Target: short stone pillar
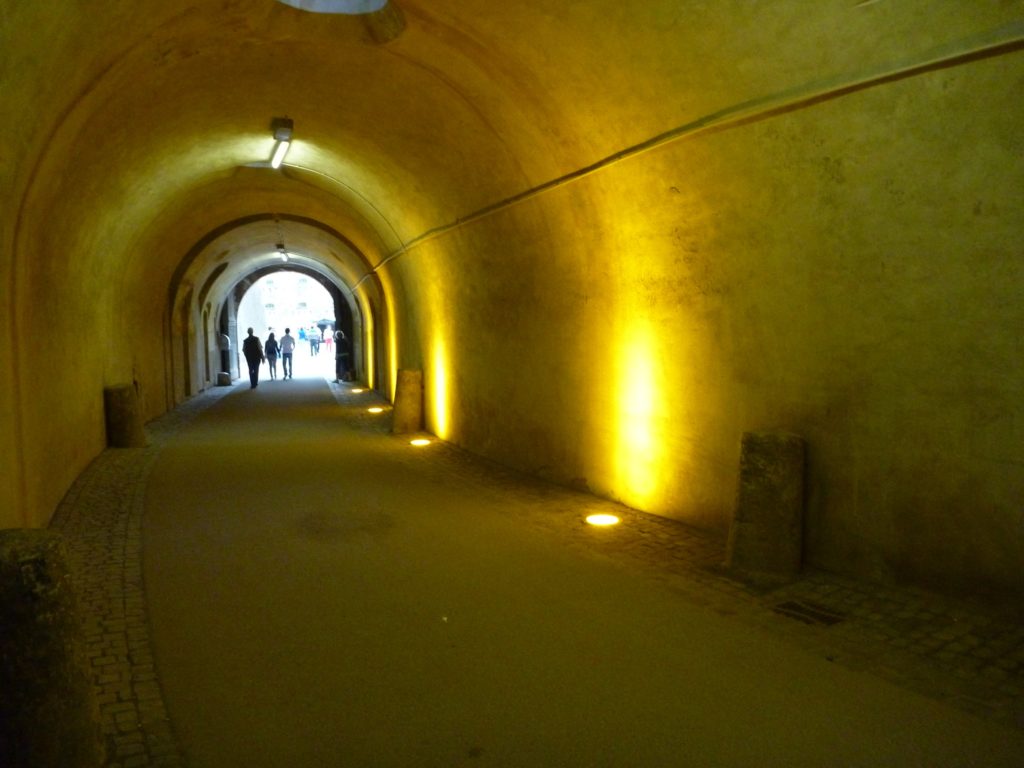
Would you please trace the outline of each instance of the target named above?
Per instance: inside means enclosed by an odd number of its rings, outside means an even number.
[[[423,395],[422,370],[407,370],[403,369],[398,371],[393,413],[393,422],[392,431],[397,434],[422,431],[423,425]]]
[[[105,388],[104,399],[106,422],[107,442],[109,447],[126,448],[141,447],[145,445],[145,437],[137,390],[134,385],[127,384]]]
[[[222,371],[217,373],[217,386],[231,386],[231,376],[229,372],[225,371]]]
[[[0,531],[0,711],[0,764],[8,768],[28,768],[32,766],[66,766],[70,768],[94,768],[105,764],[105,750],[97,704],[91,683],[83,631],[71,583],[64,544],[57,532],[34,529],[9,529]]]
[[[800,571],[802,560],[803,502],[805,446],[802,438],[789,432],[745,432],[742,441],[737,501],[728,541],[727,568],[740,574],[781,578],[792,578]]]

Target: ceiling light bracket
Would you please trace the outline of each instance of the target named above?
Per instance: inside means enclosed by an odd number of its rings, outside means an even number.
[[[291,141],[294,127],[293,120],[286,117],[273,118],[271,126],[275,141]]]

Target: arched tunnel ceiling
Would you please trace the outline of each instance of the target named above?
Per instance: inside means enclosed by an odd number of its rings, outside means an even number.
[[[744,2],[569,3],[400,0],[379,12],[401,17],[400,35],[381,44],[369,16],[313,14],[270,0],[239,0],[217,3],[142,0],[81,14],[58,4],[3,3],[4,88],[17,150],[2,168],[25,185],[22,225],[38,210],[60,215],[67,223],[63,236],[94,250],[102,232],[103,253],[126,259],[141,249],[174,261],[202,234],[237,216],[279,210],[318,218],[323,211],[378,261],[410,239],[723,108],[765,98],[814,74],[822,80],[862,70],[860,40],[872,35],[880,61],[945,44],[890,3],[871,13],[841,2],[770,9]],[[284,172],[243,173],[239,170],[270,158],[270,120],[279,115],[294,119],[296,136]],[[1004,12],[988,3],[967,13],[961,6],[933,9],[952,18],[927,29],[960,29],[965,36],[999,21]],[[21,114],[36,116],[40,124],[23,124]],[[231,201],[210,199],[229,191]]]

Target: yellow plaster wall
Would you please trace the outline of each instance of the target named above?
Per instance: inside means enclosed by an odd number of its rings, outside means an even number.
[[[1024,375],[1020,224],[1024,217],[1019,108],[1012,109],[1024,70],[1020,54],[941,69],[663,145],[456,229],[407,254],[408,282],[432,286],[420,294],[427,402],[448,439],[524,469],[703,526],[727,527],[734,499],[740,434],[747,429],[781,428],[799,432],[809,440],[807,558],[826,568],[880,578],[905,578],[949,588],[1018,588],[1021,562],[1020,507],[1024,486],[1018,456]],[[434,360],[445,360],[445,403],[439,407]]]

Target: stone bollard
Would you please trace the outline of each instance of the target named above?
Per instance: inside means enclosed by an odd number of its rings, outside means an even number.
[[[231,377],[230,372],[222,371],[217,373],[217,386],[231,386]]]
[[[69,768],[95,768],[105,763],[105,750],[97,704],[90,678],[84,636],[71,586],[64,543],[57,532],[35,529],[9,529],[0,531],[0,690],[0,762],[6,768],[28,768],[32,766],[65,766]]]
[[[107,387],[104,391],[104,400],[106,420],[107,442],[109,447],[125,448],[142,447],[146,444],[136,387],[130,384]]]
[[[805,448],[802,437],[783,432],[748,432],[743,435],[736,509],[729,534],[727,556],[727,568],[741,574],[787,579],[794,577],[801,569],[802,553],[803,500]]]
[[[423,395],[422,374],[421,370],[398,370],[398,376],[393,411],[393,422],[392,431],[397,434],[421,431],[423,427]]]

